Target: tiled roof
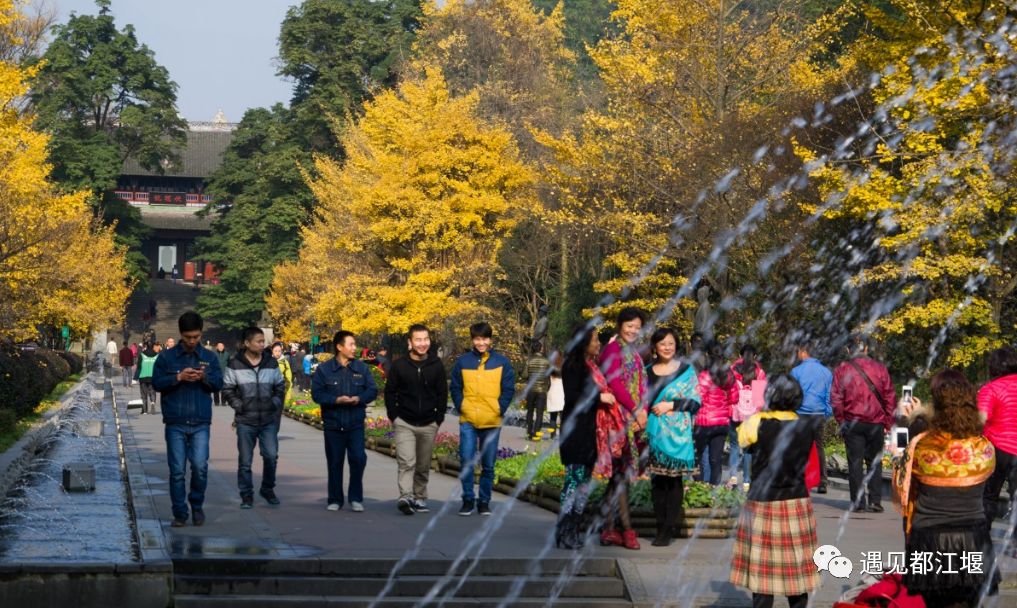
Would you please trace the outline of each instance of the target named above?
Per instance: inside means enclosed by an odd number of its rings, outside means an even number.
[[[181,177],[206,178],[221,166],[224,154],[231,140],[233,134],[232,130],[225,129],[221,130],[187,130],[187,143],[185,148],[179,151],[182,163],[169,166],[163,175]],[[144,168],[133,158],[128,158],[124,164],[122,174],[126,176],[152,176],[161,174]]]

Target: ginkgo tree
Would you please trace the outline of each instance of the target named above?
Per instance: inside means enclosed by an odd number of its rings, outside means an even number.
[[[854,10],[868,22],[867,32],[848,51],[841,63],[852,66],[856,82],[865,82],[874,72],[882,75],[871,91],[872,105],[881,111],[872,121],[885,133],[869,155],[864,152],[833,162],[816,149],[800,145],[798,154],[815,164],[812,175],[824,200],[835,195],[839,201],[823,214],[828,223],[870,224],[878,228],[865,246],[880,250],[879,261],[860,269],[852,279],[856,288],[889,288],[901,291],[901,303],[877,321],[875,329],[907,355],[900,363],[918,371],[929,363],[967,367],[981,362],[982,354],[1017,336],[1013,300],[1017,285],[1015,230],[1017,226],[1017,195],[1011,146],[1017,124],[1011,80],[1012,49],[995,35],[1006,20],[1009,2],[963,2],[946,5],[937,2],[889,0],[889,11],[863,3]]]
[[[127,280],[124,248],[115,245],[112,227],[102,227],[93,216],[85,192],[61,194],[50,181],[50,167],[46,162],[48,137],[32,129],[33,116],[19,110],[18,103],[27,92],[30,79],[38,72],[37,68],[25,69],[0,59],[0,339],[21,340],[37,337],[40,326],[68,326],[78,336],[113,325],[122,319],[124,305],[132,287]],[[6,45],[16,45],[17,24],[24,18],[11,0],[0,0],[0,36]]]
[[[674,324],[690,327],[693,300],[672,300],[696,266],[708,259],[715,239],[737,223],[780,175],[751,161],[755,148],[778,140],[781,127],[797,108],[797,98],[808,95],[820,81],[808,59],[817,33],[825,23],[806,23],[800,18],[803,2],[783,2],[767,11],[755,11],[750,3],[727,0],[685,0],[663,3],[646,0],[618,0],[612,18],[619,32],[602,39],[589,54],[599,70],[607,96],[607,106],[586,112],[578,129],[560,136],[538,131],[537,139],[553,151],[555,162],[547,164],[545,176],[560,203],[545,213],[545,221],[569,228],[572,243],[596,242],[604,246],[602,270],[596,291],[621,297],[601,311],[607,314],[630,303],[656,310],[677,303],[676,315],[664,314]],[[738,241],[724,253],[729,263],[710,268],[701,278],[723,296],[737,293],[747,281],[755,279],[755,262],[780,232],[772,230]],[[735,166],[742,170],[723,190],[712,188]],[[685,227],[679,239],[673,233],[676,220]]]
[[[534,174],[520,159],[517,146],[509,131],[486,123],[477,116],[478,95],[453,96],[439,68],[426,67],[422,74],[408,78],[396,90],[383,92],[366,105],[363,117],[342,139],[348,157],[343,165],[325,156],[318,157],[310,187],[317,201],[314,220],[304,231],[300,260],[277,267],[267,306],[286,331],[300,332],[310,322],[367,333],[404,332],[414,322],[455,326],[496,314],[491,305],[499,293],[497,256],[506,235],[519,218],[532,211]],[[291,294],[305,294],[312,300],[306,305]]]

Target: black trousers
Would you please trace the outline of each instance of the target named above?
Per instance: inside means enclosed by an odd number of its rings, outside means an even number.
[[[881,424],[856,421],[848,421],[841,427],[847,453],[850,495],[853,506],[880,505],[882,489],[882,454],[884,443],[884,428]],[[866,501],[863,485],[867,486],[868,496]],[[867,475],[868,482],[864,483]]]
[[[999,512],[998,501],[1004,483],[1008,483],[1008,489],[1011,501],[1011,509],[1017,507],[1017,472],[1017,455],[1004,451],[997,447],[995,452],[996,456],[996,464],[994,472],[987,481],[984,490],[984,502],[986,517],[990,523],[1003,514]]]
[[[139,380],[139,384],[142,400],[142,414],[155,414],[157,395],[153,387],[151,380],[147,379],[148,380]]]
[[[658,537],[666,535],[671,536],[677,532],[674,528],[678,521],[682,511],[683,495],[683,477],[673,477],[662,475],[653,475],[651,481],[651,496],[656,520]]]
[[[527,397],[526,425],[528,436],[533,437],[542,427],[547,398],[546,393],[531,392]]]
[[[811,438],[815,442],[817,449],[817,453],[820,465],[820,472],[821,476],[820,483],[821,488],[827,486],[827,463],[825,455],[823,436],[827,418],[823,415],[801,415],[800,418],[807,423],[810,431]]]
[[[709,446],[710,479],[706,480],[712,485],[719,485],[722,479],[723,469],[724,446],[729,430],[728,424],[697,427],[694,430],[694,443],[696,455],[696,462],[701,466],[704,453]],[[702,473],[696,476],[696,480],[702,480]]]
[[[752,608],[772,608],[774,604],[774,596],[769,594],[761,594],[753,593],[752,604]],[[794,596],[787,596],[788,602],[790,608],[805,608],[808,604],[808,593]]]

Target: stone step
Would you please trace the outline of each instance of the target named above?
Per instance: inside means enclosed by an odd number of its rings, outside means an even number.
[[[231,558],[174,559],[174,571],[176,575],[244,577],[255,576],[316,576],[366,578],[374,577],[387,578],[400,560],[392,558],[337,559],[325,558],[281,559]],[[457,566],[456,573],[461,575],[469,569],[472,577],[497,576],[530,576],[534,561],[526,558],[482,558],[474,565],[472,560],[465,560]],[[442,577],[449,571],[452,561],[447,559],[414,559],[400,566],[399,576],[421,576]],[[582,561],[575,576],[618,577],[619,571],[615,560],[610,558],[591,558]],[[548,558],[537,561],[535,576],[553,577],[572,565],[572,560],[561,558]]]
[[[442,602],[438,599],[421,605],[421,598],[393,598],[387,597],[375,603],[375,597],[335,596],[259,596],[241,595],[221,596],[177,595],[174,599],[174,607],[179,608],[261,608],[293,606],[303,608],[370,608],[411,608],[415,606],[436,606],[440,604],[445,608],[496,608],[504,601],[502,597],[494,596],[471,598],[456,598]],[[558,607],[591,608],[632,608],[632,603],[622,599],[556,598],[553,602],[546,598],[519,598],[505,605],[512,608],[546,608],[550,606]]]
[[[177,594],[204,595],[338,596],[373,597],[382,592],[387,580],[380,577],[271,576],[267,577],[185,576],[176,575],[174,588]],[[559,596],[573,598],[625,598],[625,588],[623,583],[619,578],[582,576],[570,579],[559,591]],[[470,576],[455,593],[456,598],[503,597],[511,593],[519,577],[509,576]],[[398,576],[387,595],[393,598],[426,596],[440,579],[433,576]],[[547,598],[559,584],[558,577],[536,577],[528,580],[516,593],[521,598]],[[443,589],[450,592],[460,581],[452,580]]]
[[[157,304],[157,316],[151,326],[157,340],[162,341],[178,335],[177,318],[185,311],[194,309],[200,291],[190,284],[178,283],[153,278],[150,282],[150,293],[134,292],[128,304],[126,318],[131,334],[131,342],[140,340],[144,330],[142,317],[147,310],[149,300],[154,299]],[[234,341],[230,333],[221,330],[213,320],[206,320],[204,336],[213,341]],[[122,338],[118,330],[115,334],[118,341]]]

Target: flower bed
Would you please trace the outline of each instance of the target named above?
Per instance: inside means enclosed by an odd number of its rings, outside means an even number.
[[[556,452],[538,463],[539,453],[513,453],[495,462],[495,490],[558,513],[560,509],[560,497],[565,471]],[[729,538],[737,525],[737,517],[745,495],[740,491],[722,486],[714,487],[704,482],[685,480],[684,517],[676,526],[678,535],[683,537],[716,538]],[[649,478],[640,478],[630,487],[629,498],[633,526],[641,536],[654,536],[656,531],[656,521],[652,509],[651,486]],[[461,467],[458,456],[444,455],[437,459],[438,471],[457,477]],[[592,520],[603,498],[606,484],[600,481],[592,492],[586,516]],[[518,480],[530,473],[531,465],[536,467],[530,484],[517,492]]]

